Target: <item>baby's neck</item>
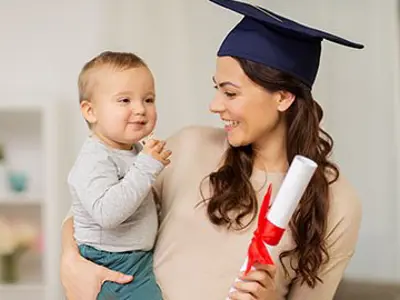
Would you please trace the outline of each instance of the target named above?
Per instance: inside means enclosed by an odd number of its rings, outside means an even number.
[[[95,131],[92,131],[92,136],[96,138],[101,141],[105,145],[114,149],[121,150],[132,150],[133,146],[133,144],[126,144],[120,143],[111,139],[100,133]]]

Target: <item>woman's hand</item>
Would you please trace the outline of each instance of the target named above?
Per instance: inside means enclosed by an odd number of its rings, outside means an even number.
[[[63,253],[61,260],[61,280],[68,300],[96,300],[97,296],[101,289],[102,284],[106,281],[111,281],[122,284],[132,281],[133,277],[121,274],[121,273],[112,271],[87,260],[79,255],[78,251],[71,251],[68,253]]]
[[[239,278],[243,281],[236,282],[234,286],[236,291],[231,293],[228,297],[232,300],[273,300],[277,299],[275,280],[276,267],[271,265],[263,265],[257,264],[255,266],[255,270],[250,271],[246,276],[242,276]]]

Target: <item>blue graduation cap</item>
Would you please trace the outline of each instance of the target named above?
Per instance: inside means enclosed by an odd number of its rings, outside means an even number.
[[[276,14],[264,8],[246,3],[233,0],[209,0],[212,2],[225,8],[236,12],[245,16],[229,33],[223,41],[217,54],[219,56],[232,56],[254,61],[287,73],[297,78],[311,88],[315,80],[318,70],[321,53],[321,44],[323,39],[349,47],[358,49],[362,49],[364,46],[323,31],[311,28]]]

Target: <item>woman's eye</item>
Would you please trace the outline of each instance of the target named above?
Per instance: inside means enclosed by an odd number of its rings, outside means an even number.
[[[237,96],[237,94],[232,92],[224,91],[220,91],[223,92],[224,95],[229,98],[233,98]],[[213,88],[217,90],[221,90],[220,89],[217,85],[214,85]]]
[[[232,98],[236,96],[236,94],[235,93],[225,92],[224,93],[227,97]]]

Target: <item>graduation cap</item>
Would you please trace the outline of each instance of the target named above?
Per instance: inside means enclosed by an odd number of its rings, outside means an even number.
[[[229,33],[223,41],[217,54],[219,56],[232,56],[254,61],[290,74],[298,79],[311,88],[315,80],[318,70],[321,53],[321,44],[324,39],[345,46],[358,49],[362,49],[364,46],[329,33],[300,24],[294,21],[278,15],[264,8],[250,4],[232,0],[209,0],[212,2],[227,9],[231,10],[245,16]]]

